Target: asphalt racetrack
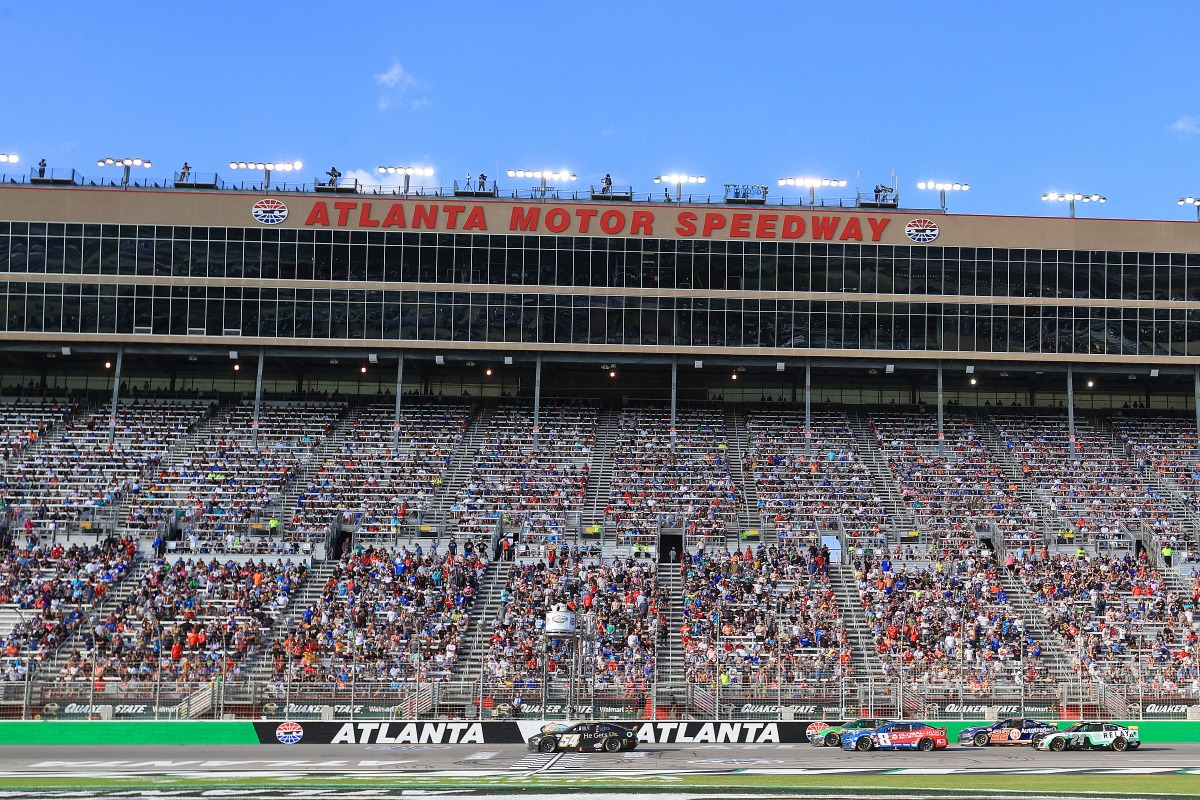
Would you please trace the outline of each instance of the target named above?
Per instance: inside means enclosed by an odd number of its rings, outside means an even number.
[[[1038,752],[1027,746],[974,748],[954,745],[931,753],[908,751],[850,752],[801,744],[640,745],[636,750],[619,753],[530,753],[522,745],[207,745],[7,745],[0,747],[0,777],[10,784],[32,778],[112,778],[142,776],[233,777],[343,776],[481,779],[481,783],[527,776],[541,777],[596,774],[623,777],[677,775],[937,775],[1140,774],[1193,773],[1200,789],[1200,743],[1143,744],[1139,750],[1120,753],[1106,751]]]

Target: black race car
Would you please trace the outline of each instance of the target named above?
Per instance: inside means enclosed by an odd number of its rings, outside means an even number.
[[[605,722],[588,722],[568,726],[548,724],[538,734],[528,739],[528,750],[549,753],[561,751],[598,751],[615,752],[634,749],[638,743],[635,732],[623,726]]]

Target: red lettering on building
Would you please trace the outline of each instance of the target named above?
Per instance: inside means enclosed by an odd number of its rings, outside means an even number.
[[[855,239],[859,241],[863,240],[859,218],[857,217],[850,217],[838,240],[844,241],[850,239]]]
[[[510,230],[531,230],[536,231],[538,226],[538,221],[540,213],[540,209],[536,207],[531,208],[523,214],[523,208],[519,206],[513,207],[510,223]]]
[[[447,229],[455,229],[457,216],[460,212],[465,211],[465,206],[451,205],[445,205],[443,208],[447,215]]]
[[[781,234],[781,238],[788,239],[793,239],[801,237],[805,233],[806,226],[802,217],[795,215],[785,215]]]
[[[474,229],[481,230],[487,230],[486,220],[483,207],[478,205],[472,207],[462,230],[470,230]]]
[[[545,226],[552,232],[558,233],[563,231],[570,225],[570,215],[565,209],[556,207],[551,209],[547,214],[545,218]]]
[[[378,227],[380,222],[370,217],[372,203],[364,202],[360,213],[359,226],[362,227]]]
[[[392,205],[382,221],[382,227],[389,227],[393,226],[401,228],[407,227],[405,213],[401,204],[397,203]]]
[[[438,212],[438,205],[431,205],[427,207],[417,204],[414,209],[413,216],[413,229],[420,228],[424,222],[426,228],[431,230],[436,228]]]
[[[615,210],[609,210],[602,215],[600,220],[601,228],[605,233],[614,234],[622,231],[625,224],[625,217],[622,211]]]
[[[812,239],[825,239],[832,240],[840,221],[840,217],[822,217],[812,216]]]
[[[732,221],[729,234],[731,237],[744,238],[749,238],[749,232],[748,227],[752,216],[751,214],[736,213],[732,215]]]
[[[652,212],[641,210],[634,210],[632,216],[630,235],[636,235],[640,232],[648,236],[653,236],[652,226],[654,219]]]
[[[879,242],[881,237],[891,218],[881,218],[877,220],[876,218],[867,218],[871,228],[872,236],[872,241]]]
[[[317,224],[327,226],[330,224],[327,205],[324,201],[319,201],[314,204],[304,225],[312,225]]]
[[[682,236],[690,236],[695,234],[696,230],[695,222],[698,216],[692,212],[680,212],[677,218],[680,224],[675,228],[675,232]]]
[[[755,232],[755,238],[775,238],[775,223],[779,215],[769,214],[763,214],[758,216]]]
[[[580,224],[579,233],[584,234],[588,233],[589,229],[590,221],[598,212],[596,209],[577,209],[575,213],[580,219]]]
[[[702,233],[703,236],[707,237],[711,236],[713,231],[725,228],[726,220],[723,214],[715,213],[706,213]]]
[[[339,212],[337,226],[345,226],[347,223],[349,212],[357,207],[357,202],[335,202],[334,206]]]

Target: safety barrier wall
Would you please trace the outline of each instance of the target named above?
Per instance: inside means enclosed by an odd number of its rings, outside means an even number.
[[[522,744],[546,723],[540,720],[461,722],[405,721],[372,722],[114,721],[0,721],[0,745],[162,744],[169,745],[216,744],[364,744],[394,743],[467,745],[494,744]],[[635,722],[641,742],[660,744],[721,743],[807,743],[809,722],[739,722],[694,720],[686,722]],[[1132,721],[1117,723],[1137,726],[1143,742],[1200,742],[1200,721]],[[940,727],[945,726],[952,746],[962,729],[987,723],[955,721],[929,723]]]

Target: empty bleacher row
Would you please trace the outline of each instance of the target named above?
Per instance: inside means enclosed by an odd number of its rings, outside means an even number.
[[[0,570],[0,619],[7,635],[4,669],[9,681],[36,674],[118,681],[240,679],[257,663],[275,680],[304,683],[446,681],[466,672],[459,658],[466,651],[486,680],[505,685],[565,669],[566,651],[556,650],[537,623],[559,601],[583,610],[593,634],[580,658],[600,684],[632,690],[656,679],[664,641],[681,650],[684,682],[703,687],[841,680],[855,675],[846,615],[866,621],[883,674],[928,684],[964,679],[979,683],[1049,681],[1048,651],[1012,596],[1019,591],[1037,607],[1073,670],[1088,679],[1148,678],[1176,686],[1190,674],[1185,660],[1195,650],[1190,609],[1200,591],[1181,581],[1178,563],[1196,552],[1187,502],[1195,482],[1194,424],[1137,417],[1080,418],[1073,451],[1060,416],[947,414],[943,455],[932,414],[818,410],[805,437],[803,412],[759,408],[745,412],[745,437],[735,411],[699,407],[679,410],[674,451],[667,410],[627,407],[617,420],[611,484],[591,486],[600,414],[593,403],[543,403],[535,451],[532,408],[516,404],[490,408],[422,401],[406,404],[394,431],[394,406],[268,403],[259,415],[258,448],[253,448],[252,407],[160,402],[122,404],[111,450],[107,412],[32,402],[0,409],[0,427],[25,443],[4,465],[5,502],[16,528]],[[498,574],[501,612],[484,620],[474,613],[475,597],[485,594],[498,531],[513,537],[519,563]],[[653,555],[660,531],[681,533],[682,589],[674,595],[659,581]],[[579,513],[591,491],[605,510],[599,556],[578,549]],[[921,547],[904,550],[882,494],[893,489],[921,526]],[[839,605],[828,573],[831,558],[853,564],[861,606]],[[729,547],[746,502],[741,475],[755,490],[762,538]],[[64,540],[65,525],[96,519],[129,540]],[[273,544],[296,541],[329,566],[316,583],[306,583],[307,563]],[[183,547],[159,554],[147,546],[177,512]],[[1051,522],[1022,498],[1028,489],[1048,496],[1057,517]],[[350,535],[333,551],[320,548],[335,518]],[[1062,523],[1078,534],[1064,547],[1047,534]],[[680,638],[666,637],[666,613],[681,614]],[[1176,547],[1171,571],[1156,551],[1164,543]],[[867,452],[887,464],[886,474],[866,466]],[[468,647],[468,635],[482,630],[483,647]],[[1022,581],[1003,584],[1009,567]]]

